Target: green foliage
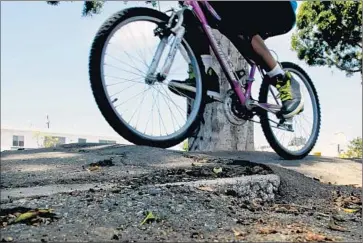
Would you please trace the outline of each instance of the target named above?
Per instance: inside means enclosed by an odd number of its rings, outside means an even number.
[[[183,148],[181,148],[185,151],[188,151],[189,150],[188,141],[187,139],[183,144]]]
[[[59,139],[60,138],[49,136],[44,136],[44,141],[43,146],[46,148],[56,147],[57,143],[58,145]]]
[[[356,137],[358,138],[353,139],[348,146],[347,152],[344,153],[339,157],[344,158],[362,158],[362,152],[363,148],[362,139],[361,137]]]
[[[97,14],[101,13],[101,11],[105,3],[105,1],[101,0],[93,0],[91,1],[84,1],[84,3],[82,12],[82,16],[92,16],[93,14]],[[58,6],[60,3],[60,1],[47,1],[47,3],[54,6]],[[148,3],[155,7],[157,6],[157,1],[146,1],[146,3]],[[123,2],[127,3],[127,1],[125,1]],[[73,2],[72,0],[71,2]]]
[[[58,144],[59,140],[59,138],[58,137],[54,137],[42,132],[38,131],[34,132],[33,133],[33,138],[36,139],[38,147],[39,148],[47,148],[54,147]]]
[[[304,60],[308,65],[315,66],[326,66],[330,67],[334,66],[343,71],[349,76],[357,72],[362,72],[362,1],[353,1],[304,1],[301,5],[298,12],[296,25],[297,31],[293,34],[291,44],[293,50],[296,51],[300,60]]]

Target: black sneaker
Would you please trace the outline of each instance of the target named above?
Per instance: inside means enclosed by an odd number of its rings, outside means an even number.
[[[280,75],[276,76],[275,80],[273,80],[273,84],[279,92],[279,97],[282,102],[282,108],[279,114],[286,119],[291,118],[296,115],[303,111],[304,107],[304,103],[300,88],[300,84],[295,80],[289,72],[286,72],[285,75]]]
[[[191,66],[190,64],[188,74],[189,72],[189,78],[183,81],[175,80],[171,80],[168,85],[169,90],[178,95],[193,99],[195,98],[196,86],[195,76]],[[212,68],[208,68],[207,72],[205,75],[205,82],[207,90],[207,96],[206,103],[210,103],[215,101],[217,100],[221,100],[221,95],[219,94],[220,90],[219,85],[219,78],[218,76]]]

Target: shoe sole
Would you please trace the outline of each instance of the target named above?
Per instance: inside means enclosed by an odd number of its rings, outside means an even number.
[[[187,85],[179,83],[173,83],[172,85],[168,85],[170,86],[181,89],[195,93],[196,93],[196,88],[192,86]],[[213,91],[209,91],[208,89],[207,93],[207,97],[208,96],[214,100],[218,101],[223,102],[223,98],[220,94],[220,93]]]
[[[299,104],[297,108],[293,111],[287,114],[282,115],[283,118],[288,119],[293,117],[298,114],[302,112],[304,107],[304,99],[301,95],[301,99]]]

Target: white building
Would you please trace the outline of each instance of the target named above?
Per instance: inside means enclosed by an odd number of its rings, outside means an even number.
[[[1,127],[1,151],[8,150],[15,150],[23,148],[28,149],[42,148],[47,141],[56,141],[57,144],[80,143],[106,143],[131,144],[120,136],[118,137],[97,135],[75,134],[66,133],[62,133],[48,129],[24,129],[5,127]]]

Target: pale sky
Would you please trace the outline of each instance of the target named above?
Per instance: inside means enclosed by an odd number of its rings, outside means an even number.
[[[57,7],[51,7],[44,2],[21,2],[1,2],[1,125],[23,128],[36,127],[46,127],[46,114],[50,117],[52,129],[62,132],[73,132],[98,135],[118,136],[103,118],[95,102],[89,85],[88,68],[88,61],[90,46],[95,34],[104,21],[115,12],[123,8],[138,5],[145,5],[141,2],[129,2],[126,6],[123,1],[113,2],[107,2],[102,13],[93,17],[81,18],[82,2],[62,3]],[[309,67],[297,59],[296,54],[290,50],[290,33],[267,40],[268,47],[278,53],[279,61],[290,61],[298,64],[309,74],[314,83],[320,98],[322,113],[322,120],[321,133],[315,151],[322,151],[324,155],[336,155],[336,145],[331,144],[338,138],[333,134],[340,132],[345,134],[346,139],[350,140],[362,134],[362,87],[360,83],[361,79],[359,75],[348,78],[340,70],[323,67]],[[255,143],[256,147],[267,144],[259,125],[255,123]],[[256,97],[259,86],[257,81],[254,85],[254,93]],[[166,8],[170,3],[162,1],[161,8]]]

